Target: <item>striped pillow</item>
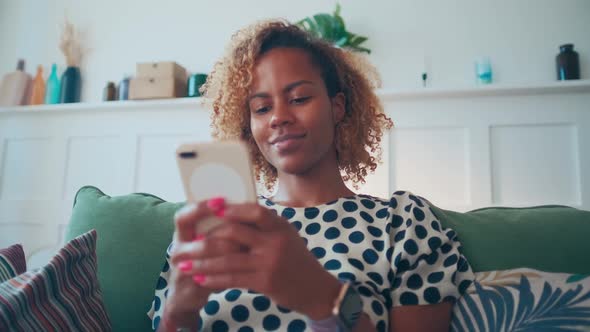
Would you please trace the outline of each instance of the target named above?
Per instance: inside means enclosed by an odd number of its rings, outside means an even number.
[[[19,243],[6,248],[0,250],[0,283],[12,278],[26,271],[26,262],[24,252],[22,247]]]
[[[15,330],[32,331],[111,331],[111,324],[103,304],[101,292],[96,274],[97,266],[95,250],[96,242],[96,230],[91,230],[67,243],[50,261],[47,265],[39,269],[26,272],[0,284],[0,331],[11,331]]]

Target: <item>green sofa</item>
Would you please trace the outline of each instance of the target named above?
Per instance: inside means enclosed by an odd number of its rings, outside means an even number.
[[[140,193],[111,197],[92,186],[86,186],[77,191],[70,223],[66,232],[66,239],[69,240],[92,229],[97,229],[98,278],[103,292],[104,301],[115,331],[151,331],[151,323],[146,314],[150,307],[156,282],[164,261],[164,253],[172,238],[174,228],[173,221],[174,212],[184,204],[167,202],[153,195]],[[552,205],[526,208],[507,208],[503,207],[485,208],[464,213],[432,208],[444,226],[454,228],[463,244],[464,253],[475,271],[484,271],[526,267],[545,271],[590,274],[590,212],[563,206]]]

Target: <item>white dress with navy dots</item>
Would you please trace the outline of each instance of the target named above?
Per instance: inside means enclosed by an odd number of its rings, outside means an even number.
[[[338,278],[352,280],[364,302],[364,312],[368,315],[379,331],[388,331],[389,313],[394,306],[435,304],[458,299],[474,278],[469,264],[460,252],[461,246],[454,231],[442,228],[428,201],[407,191],[396,191],[389,200],[363,195],[340,198],[335,201],[313,207],[292,208],[276,204],[261,196],[259,202],[286,218],[306,241],[308,249],[315,255],[324,268]],[[311,331],[306,316],[277,305],[264,295],[243,289],[229,289],[218,293],[211,294],[206,305],[199,313],[202,330],[219,332],[228,331]],[[153,321],[153,329],[157,328],[162,314],[168,287],[169,272],[169,247],[167,251],[165,264],[157,284],[154,301],[148,315]]]

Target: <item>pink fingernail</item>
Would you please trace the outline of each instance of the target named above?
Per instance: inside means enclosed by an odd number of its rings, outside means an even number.
[[[205,280],[207,278],[203,275],[197,274],[193,276],[193,281],[197,284],[201,285]]]
[[[197,234],[193,239],[193,241],[200,241],[204,239],[205,237],[205,235],[203,234]]]
[[[222,217],[225,215],[225,208],[222,208],[214,212],[214,213],[216,216],[221,218]]]
[[[215,212],[216,212],[224,208],[225,204],[225,198],[223,197],[215,197],[208,200],[207,203],[208,208]]]
[[[180,270],[186,272],[191,270],[192,268],[192,261],[181,261],[178,266]]]

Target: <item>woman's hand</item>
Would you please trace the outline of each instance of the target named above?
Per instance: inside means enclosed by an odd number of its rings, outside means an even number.
[[[306,315],[315,320],[329,317],[341,286],[340,282],[322,267],[315,257],[309,252],[304,241],[286,219],[278,216],[272,211],[257,204],[230,204],[216,214],[223,217],[226,224],[213,230],[210,237],[233,242],[247,248],[247,250],[239,251],[225,247],[227,243],[218,251],[231,252],[223,255],[206,255],[194,256],[190,273],[204,276],[198,282],[203,287],[210,289],[242,288],[253,290],[266,295],[278,304]],[[202,292],[201,288],[194,288],[195,292]]]
[[[210,217],[214,213],[207,202],[202,202],[195,206],[191,205],[184,208],[175,215],[175,223],[176,227],[171,256],[171,276],[165,308],[164,320],[177,326],[189,327],[195,326],[197,317],[196,313],[206,304],[208,297],[213,290],[199,285],[202,276],[190,273],[192,261],[202,259],[226,256],[240,251],[240,246],[234,242],[216,238],[212,236],[206,238],[202,235],[197,235],[195,231],[197,223],[205,218]]]

